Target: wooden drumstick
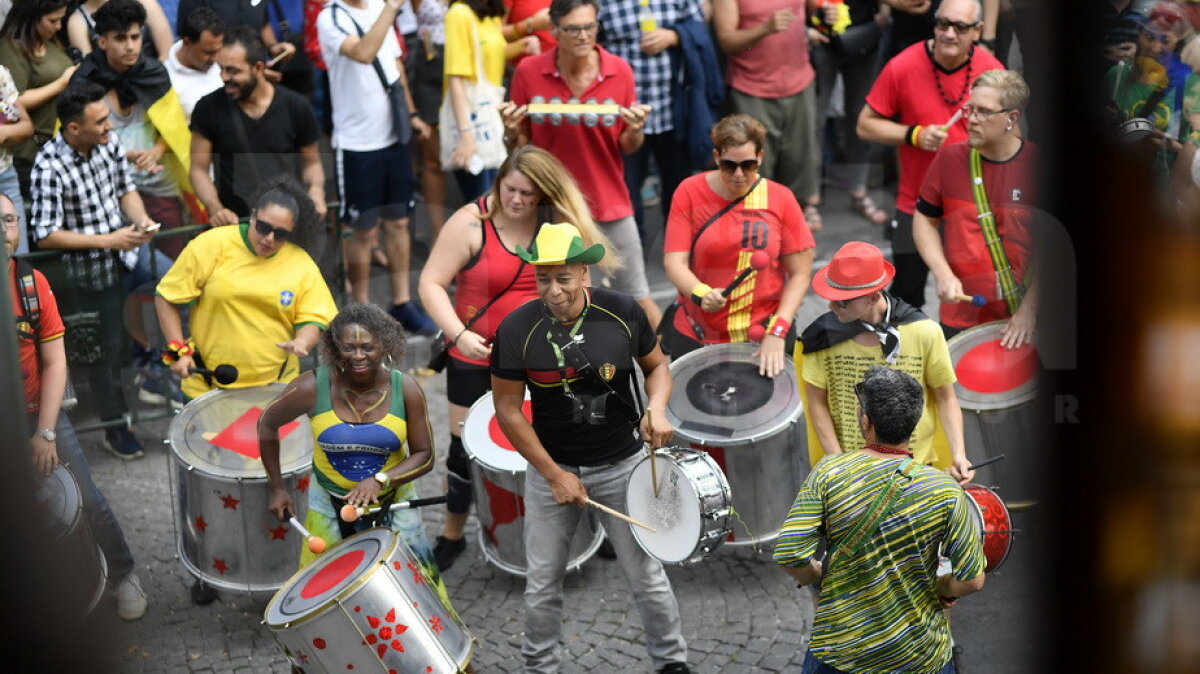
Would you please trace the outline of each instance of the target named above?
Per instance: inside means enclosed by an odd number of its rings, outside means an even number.
[[[587,500],[588,504],[606,513],[624,521],[632,525],[638,526],[653,533],[658,533],[655,529],[647,525],[620,512],[608,507],[589,498]]]
[[[962,302],[970,302],[973,306],[980,307],[984,306],[986,303],[986,298],[981,295],[970,295],[959,293],[955,295],[956,300]]]
[[[655,499],[659,498],[658,491],[658,482],[656,466],[656,451],[652,443],[648,443],[650,455],[650,463],[652,478],[652,492]],[[648,426],[650,431],[651,439],[653,439],[653,425],[650,408],[647,407],[645,412]]]

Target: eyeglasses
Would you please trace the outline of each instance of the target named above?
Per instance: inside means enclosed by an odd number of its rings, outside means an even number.
[[[720,169],[723,173],[732,174],[739,168],[746,175],[756,172],[760,164],[759,159],[748,159],[737,161],[721,158],[718,163]]]
[[[969,23],[953,21],[940,17],[935,19],[935,30],[945,31],[952,27],[957,34],[962,34],[979,26],[979,22],[973,22]]]
[[[982,121],[986,121],[995,115],[1004,113],[1014,110],[1011,108],[1006,108],[998,110],[990,110],[966,104],[961,107],[964,117],[969,119],[973,116],[977,117]]]
[[[273,235],[276,242],[285,242],[289,240],[293,233],[291,229],[273,226],[255,217],[255,226],[257,233],[263,237]]]
[[[589,36],[594,35],[598,32],[599,26],[599,22],[592,22],[584,25],[576,25],[558,26],[557,29],[565,33],[571,37],[577,39],[585,34]]]
[[[19,219],[17,215],[13,214],[7,214],[5,215],[0,215],[0,219],[6,227],[17,227],[19,223]]]

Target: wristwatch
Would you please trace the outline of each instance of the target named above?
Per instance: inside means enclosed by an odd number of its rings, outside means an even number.
[[[44,428],[36,430],[36,434],[41,437],[45,440],[49,442],[55,442],[57,435],[55,430],[48,428]]]
[[[387,487],[390,483],[391,479],[386,471],[380,471],[372,477],[384,487]]]

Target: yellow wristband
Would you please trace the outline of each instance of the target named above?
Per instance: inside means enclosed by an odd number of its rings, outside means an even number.
[[[700,283],[695,286],[691,292],[692,297],[698,305],[704,297],[712,291],[712,287],[704,283]]]

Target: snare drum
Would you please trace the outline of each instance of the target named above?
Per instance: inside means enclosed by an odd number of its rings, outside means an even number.
[[[985,571],[989,573],[999,568],[1007,558],[1011,548],[1014,534],[1011,516],[1005,504],[993,490],[979,485],[969,484],[964,487],[973,517],[981,536],[985,557],[987,561]]]
[[[257,422],[262,410],[286,387],[281,382],[262,387],[211,391],[189,402],[171,423],[169,432],[175,479],[177,549],[181,562],[192,575],[217,589],[250,593],[276,591],[299,567],[301,537],[267,509],[271,491],[258,453]],[[303,416],[281,428],[280,459],[283,481],[291,493],[296,518],[303,522],[307,508],[312,452],[312,435],[308,419]]]
[[[997,485],[1010,501],[1036,499],[1040,491],[1037,481],[1043,456],[1044,419],[1036,405],[1039,362],[1036,349],[1030,343],[1014,350],[1000,347],[1000,336],[1006,320],[979,325],[963,331],[948,341],[948,348],[958,380],[955,387],[963,413],[964,437],[968,459],[974,464],[1003,452],[1005,459],[980,469],[973,480],[977,483]]]
[[[41,516],[40,522],[48,533],[51,548],[65,560],[70,560],[71,574],[54,582],[64,597],[78,598],[79,616],[85,616],[91,612],[102,598],[107,584],[107,561],[94,539],[84,511],[82,495],[73,476],[65,466],[59,465],[47,477],[37,480],[34,497]]]
[[[304,672],[371,672],[440,673],[465,671],[471,659],[474,639],[456,614],[441,604],[420,564],[401,537],[388,528],[375,527],[345,539],[291,577],[267,605],[263,620],[296,668]]]
[[[746,545],[775,539],[808,472],[806,441],[803,429],[801,397],[793,369],[786,367],[773,379],[758,375],[758,363],[752,356],[759,345],[751,343],[714,344],[691,352],[670,363],[674,386],[666,414],[675,431],[675,439],[707,452],[722,469],[731,487],[735,514],[730,545]]]
[[[491,564],[511,574],[522,576],[527,572],[524,539],[525,506],[523,497],[527,462],[514,448],[502,431],[496,418],[492,393],[488,392],[473,404],[468,412],[462,434],[464,447],[471,460],[472,485],[479,522],[479,543],[485,557]],[[594,555],[603,541],[603,532],[592,513],[581,518],[572,542],[567,570],[575,570]],[[531,419],[531,403],[527,395],[522,407],[526,417]]]
[[[695,449],[663,448],[655,451],[655,467],[650,466],[651,457],[647,457],[637,464],[631,473],[627,487],[626,503],[628,515],[655,528],[654,533],[635,526],[630,528],[635,538],[646,553],[662,562],[670,564],[688,564],[698,562],[712,554],[731,533],[730,520],[731,497],[728,483],[723,472],[709,454]],[[658,491],[655,497],[653,477],[657,473]]]

